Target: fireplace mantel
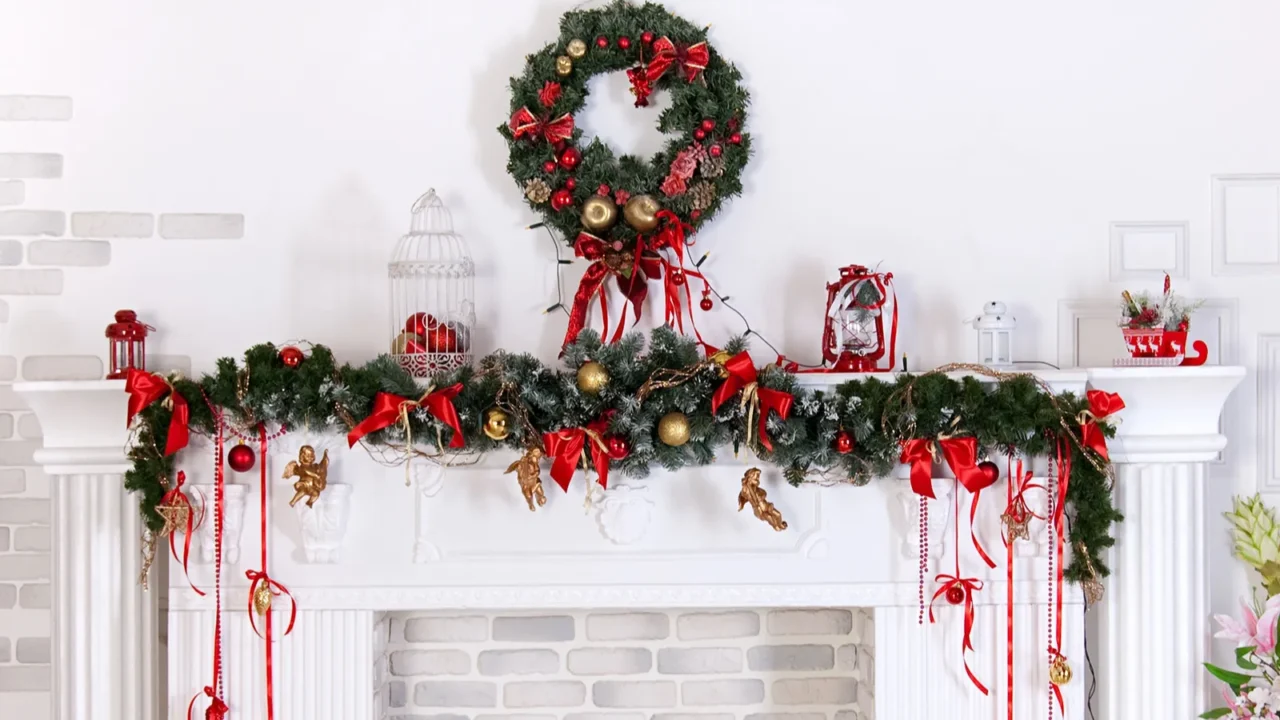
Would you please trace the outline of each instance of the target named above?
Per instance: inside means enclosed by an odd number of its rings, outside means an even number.
[[[1004,717],[1004,568],[986,573],[967,540],[960,544],[965,566],[988,584],[979,595],[972,666],[993,688],[985,700],[966,681],[956,638],[960,609],[942,607],[938,625],[918,627],[915,498],[902,478],[880,479],[861,489],[847,486],[790,488],[766,470],[765,485],[791,526],[780,534],[736,507],[738,482],[749,458],[720,458],[713,465],[636,481],[619,476],[584,509],[585,483],[580,472],[566,494],[547,482],[548,505],[531,514],[505,469],[512,458],[496,453],[476,465],[444,469],[415,460],[410,471],[380,464],[362,450],[347,451],[341,437],[290,433],[272,444],[268,465],[271,574],[289,587],[299,603],[298,628],[275,647],[281,657],[326,641],[344,657],[308,666],[308,678],[277,668],[277,704],[299,696],[304,682],[344,683],[346,697],[370,698],[372,680],[356,671],[372,652],[376,611],[448,608],[558,608],[856,606],[875,607],[878,718],[889,720],[946,716],[971,720]],[[1102,717],[1112,720],[1148,716],[1153,701],[1170,717],[1193,716],[1202,708],[1204,683],[1197,669],[1207,650],[1202,512],[1205,466],[1227,443],[1217,429],[1222,405],[1245,371],[1238,367],[1061,370],[1040,375],[1056,390],[1084,391],[1086,385],[1120,393],[1127,402],[1111,452],[1119,467],[1118,499],[1129,520],[1118,527],[1112,579],[1098,618]],[[37,458],[54,477],[54,670],[59,719],[108,720],[183,716],[188,699],[208,682],[213,599],[193,594],[179,568],[170,574],[167,698],[156,700],[152,683],[161,662],[154,641],[155,597],[137,589],[137,505],[121,486],[126,439],[123,382],[23,383],[16,387],[40,417],[46,445]],[[261,718],[261,647],[244,617],[245,569],[258,565],[257,468],[234,479],[228,530],[224,607],[229,667],[228,701],[241,709],[236,718]],[[1047,707],[1044,634],[1046,583],[1042,523],[1038,541],[1019,546],[1015,595],[1019,718],[1043,717]],[[348,491],[327,490],[315,511],[293,510],[281,470],[303,442],[331,450],[330,482],[350,486]],[[954,480],[938,475],[930,522],[930,577],[949,562]],[[1066,598],[1064,650],[1083,678],[1085,614],[1082,597],[1074,587]],[[197,442],[178,459],[194,488],[212,482],[212,448]],[[1151,608],[1152,595],[1129,589],[1154,581],[1183,582],[1191,598]],[[979,511],[978,536],[988,548],[1000,547],[997,502],[989,501]],[[314,720],[373,719],[371,704],[324,708]],[[1083,681],[1064,686],[1069,720],[1085,718]],[[212,588],[212,570],[197,550],[190,572],[199,588]],[[1182,515],[1162,521],[1142,517],[1153,497]],[[1172,636],[1186,639],[1162,654],[1134,641]],[[1133,687],[1158,688],[1159,699],[1129,699]],[[838,383],[848,376],[809,376],[804,384]],[[105,553],[125,561],[108,568],[91,562]],[[1191,658],[1171,652],[1186,646]]]

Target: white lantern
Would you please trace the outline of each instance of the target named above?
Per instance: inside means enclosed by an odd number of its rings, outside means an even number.
[[[399,239],[388,267],[391,318],[390,351],[401,366],[415,377],[423,378],[439,372],[453,370],[470,362],[475,315],[474,308],[474,265],[464,239],[453,232],[451,215],[432,188],[413,203],[410,231]]]
[[[973,320],[973,326],[978,332],[978,358],[980,363],[994,367],[1009,367],[1013,366],[1012,341],[1012,332],[1016,326],[1016,319],[1009,314],[1005,304],[997,301],[987,302],[982,315]]]

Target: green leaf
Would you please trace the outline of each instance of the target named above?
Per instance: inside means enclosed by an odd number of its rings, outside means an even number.
[[[1238,666],[1247,670],[1256,670],[1258,665],[1248,658],[1252,653],[1253,648],[1249,646],[1245,646],[1236,649],[1235,653]]]
[[[1198,717],[1210,720],[1223,717],[1231,713],[1230,708],[1218,708],[1216,709],[1207,711],[1199,715]]]
[[[1253,677],[1249,675],[1219,668],[1209,663],[1205,663],[1205,667],[1209,673],[1219,680],[1229,685],[1235,690],[1251,681]]]

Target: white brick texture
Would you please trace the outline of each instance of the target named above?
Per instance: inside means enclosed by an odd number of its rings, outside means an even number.
[[[0,181],[0,206],[9,205],[21,205],[25,200],[25,182],[18,180],[11,180],[7,181]]]
[[[22,363],[22,375],[25,380],[38,381],[65,380],[95,380],[102,379],[105,373],[102,359],[96,356],[82,355],[52,355],[50,356],[27,356]]]
[[[40,266],[104,266],[110,263],[111,255],[111,244],[105,241],[89,240],[38,240],[30,243],[27,248],[28,260],[30,264]]]
[[[0,121],[66,121],[72,118],[72,98],[64,96],[12,95],[0,95]]]
[[[153,215],[142,213],[112,212],[77,212],[71,214],[71,227],[72,235],[83,238],[149,238],[154,234],[155,220]]]
[[[40,153],[0,153],[0,178],[19,178],[48,179],[61,178],[63,170],[63,158],[60,154]]]
[[[56,269],[48,269],[34,270],[17,269],[13,270],[0,270],[0,295],[59,295],[63,292],[64,280],[63,271]]]
[[[874,647],[874,630],[871,610],[815,609],[811,610],[758,610],[606,612],[579,611],[561,614],[507,613],[462,616],[443,613],[393,613],[388,615],[389,638],[384,663],[390,667],[390,680],[378,688],[382,720],[425,718],[439,720],[874,720]],[[20,538],[38,548],[38,531]]]
[[[46,210],[13,209],[0,212],[0,235],[10,235],[34,237],[39,236],[60,236],[65,232],[66,224],[66,214],[60,211]]]
[[[244,216],[239,214],[161,214],[159,221],[159,235],[166,239],[241,239],[244,234]]]

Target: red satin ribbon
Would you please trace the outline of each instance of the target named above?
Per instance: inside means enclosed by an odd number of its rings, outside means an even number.
[[[654,85],[673,64],[679,64],[688,82],[693,82],[709,63],[709,49],[705,41],[688,46],[678,46],[665,36],[654,41],[652,47],[655,54],[646,67],[628,69],[627,75],[632,84],[632,90],[636,97],[635,106],[640,107],[646,106]]]
[[[1087,395],[1089,409],[1086,413],[1082,413],[1081,434],[1081,441],[1083,445],[1090,448],[1103,458],[1110,460],[1105,436],[1097,422],[1126,407],[1124,401],[1118,394],[1097,390],[1088,390]]]
[[[418,401],[385,392],[378,392],[375,397],[373,410],[370,415],[353,428],[348,435],[349,446],[353,447],[359,440],[368,434],[394,425],[401,418],[402,414],[418,407],[422,407],[452,430],[453,435],[447,447],[454,448],[464,448],[465,442],[459,416],[452,400],[464,389],[462,383],[457,384],[431,392]]]
[[[1052,610],[1053,614],[1052,622],[1054,638],[1054,644],[1049,650],[1050,664],[1056,657],[1062,657],[1060,650],[1062,646],[1062,617],[1064,574],[1063,562],[1065,539],[1065,512],[1066,500],[1069,488],[1072,463],[1070,445],[1065,437],[1058,437],[1057,442],[1057,484],[1053,499],[1054,505],[1051,517],[1051,529],[1056,547],[1054,551],[1055,560],[1054,575],[1052,579],[1054,594]],[[1064,702],[1060,688],[1050,682],[1051,689],[1061,712],[1065,713]],[[1090,404],[1094,404],[1092,394],[1098,391],[1091,391]],[[1122,402],[1118,396],[1110,395],[1114,400]]]
[[[527,136],[536,141],[540,137],[544,137],[551,144],[561,141],[566,141],[572,138],[574,127],[574,121],[573,116],[567,113],[554,120],[549,120],[545,117],[537,117],[527,107],[522,107],[513,114],[509,123],[509,127],[515,139]]]
[[[774,449],[767,433],[767,421],[770,411],[775,411],[784,420],[788,418],[794,399],[792,395],[783,391],[766,388],[758,385],[758,373],[748,353],[744,351],[730,358],[724,365],[729,377],[716,389],[712,397],[711,408],[713,414],[717,412],[721,405],[749,386],[756,385],[755,394],[759,401],[758,424],[758,434],[761,445],[769,451]]]
[[[270,578],[267,570],[268,560],[267,450],[268,444],[265,426],[259,422],[258,428],[259,440],[260,493],[260,553],[261,571],[246,570],[246,578],[251,581],[248,598],[248,612],[254,632],[264,639],[267,720],[274,720],[273,653],[272,610],[265,612],[265,636],[257,627],[254,609],[254,594],[263,583],[273,595],[283,595],[289,598],[291,611],[288,626],[281,637],[287,636],[293,629],[297,609],[295,600],[284,586]]]
[[[992,485],[999,478],[990,478],[977,467],[978,446],[976,437],[969,436],[939,440],[945,460],[959,481],[973,496],[969,515],[971,540],[976,551],[989,568],[995,569],[996,564],[982,546],[976,535],[975,527],[977,510],[979,505],[982,490]]]
[[[195,586],[189,575],[188,567],[190,550],[194,530],[201,524],[202,516],[198,519],[189,497],[181,490],[186,480],[185,472],[178,470],[176,484],[162,498],[162,505],[178,505],[187,509],[187,517],[184,530],[184,543],[182,555],[178,556],[174,534],[170,532],[169,539],[171,553],[175,560],[180,560],[186,577],[193,590],[202,597],[206,594]]]
[[[591,433],[600,438],[604,435],[612,418],[612,410],[590,423],[584,428],[567,428],[543,434],[544,447],[547,455],[552,458],[551,476],[563,490],[567,492],[587,442],[591,442],[590,453],[601,487],[607,488],[609,465],[611,457],[606,447],[590,438]]]
[[[189,441],[189,407],[185,398],[162,376],[131,368],[127,372],[125,389],[129,396],[127,408],[127,426],[131,426],[135,416],[147,407],[168,393],[167,403],[171,406],[172,413],[167,434],[165,456],[171,455],[186,447]]]
[[[1014,656],[1015,617],[1014,610],[1014,549],[1015,539],[1005,534],[1004,539],[1006,550],[1006,657],[1007,679],[1007,720],[1014,720],[1014,683],[1015,679]],[[1018,462],[1016,475],[1013,471],[1012,454],[1008,456],[1006,475],[1006,514],[1014,508],[1014,484],[1022,484],[1023,468],[1021,458]]]
[[[912,489],[915,494],[932,499],[937,499],[932,484],[932,470],[933,456],[930,449],[932,440],[923,438],[916,438],[901,441],[900,463],[910,465],[910,480]]]
[[[975,614],[972,595],[983,588],[983,582],[975,578],[965,578],[961,576],[959,561],[959,535],[958,522],[955,522],[955,553],[956,563],[954,575],[940,574],[934,578],[941,585],[931,599],[929,605],[929,619],[931,624],[936,622],[933,607],[935,601],[953,587],[963,588],[964,596],[964,624],[962,642],[962,656],[966,673],[973,684],[985,695],[989,694],[988,690],[973,672],[968,664],[967,653],[974,650],[972,642],[972,632],[975,622]],[[955,493],[956,497],[955,504],[956,518],[959,513],[959,495],[957,487]]]
[[[206,709],[205,716],[206,720],[223,720],[226,716],[229,710],[227,705],[218,697],[214,688],[206,685],[202,693],[210,698],[210,704]],[[190,720],[194,704],[199,697],[201,693],[198,693],[190,700],[186,717]]]
[[[222,670],[221,643],[222,639],[221,626],[221,597],[222,541],[223,537],[225,502],[225,477],[223,465],[224,453],[224,430],[221,412],[209,402],[205,395],[205,402],[209,405],[215,421],[215,534],[214,538],[215,550],[215,636],[213,646],[213,683],[205,687],[203,693],[210,698],[210,704],[206,710],[206,720],[221,720],[228,713],[228,707],[219,695]],[[191,714],[194,704],[201,693],[197,693],[188,704],[187,719],[191,720]]]

